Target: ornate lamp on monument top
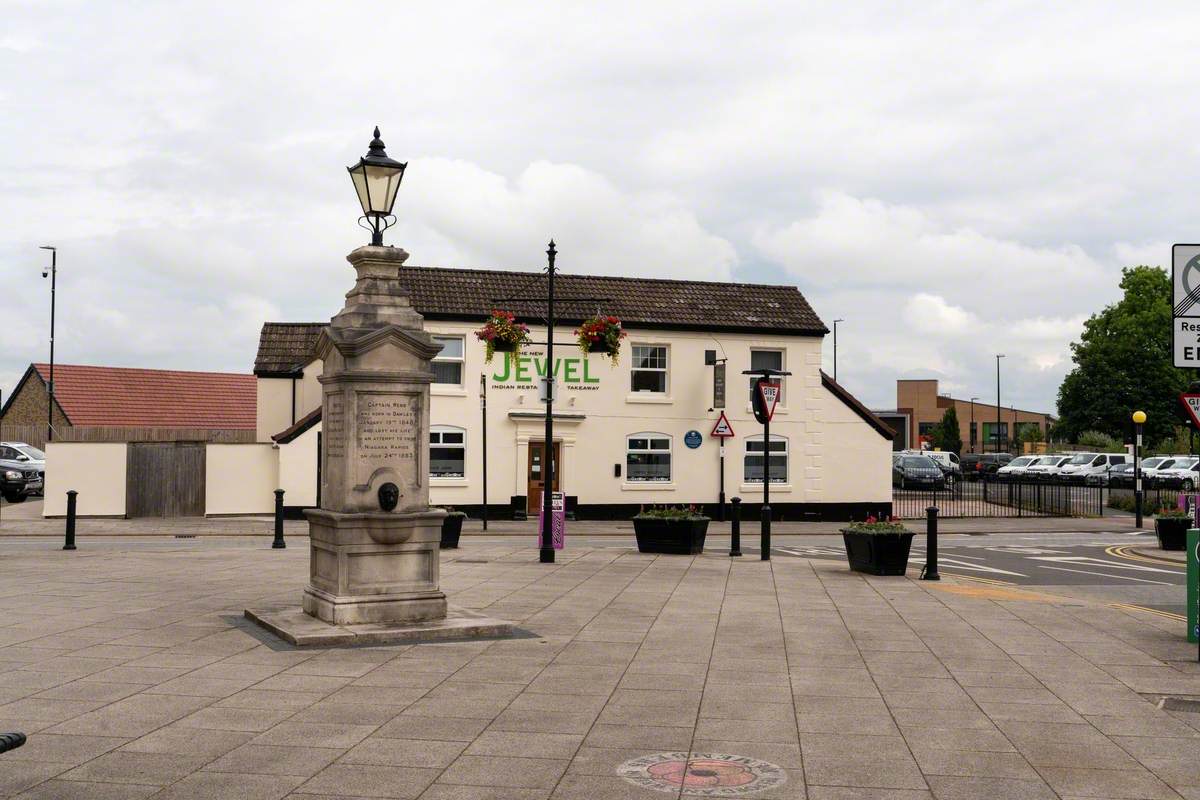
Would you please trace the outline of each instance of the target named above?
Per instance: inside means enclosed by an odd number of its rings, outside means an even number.
[[[355,187],[364,216],[359,219],[359,225],[372,232],[372,246],[383,246],[382,232],[396,223],[392,211],[407,164],[396,161],[387,156],[378,125],[374,130],[374,137],[369,146],[367,154],[360,158],[358,163],[347,168]]]

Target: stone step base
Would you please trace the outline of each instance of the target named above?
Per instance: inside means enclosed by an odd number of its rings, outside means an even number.
[[[514,623],[489,617],[470,610],[450,606],[444,619],[413,623],[333,625],[309,615],[295,605],[244,610],[244,616],[286,642],[299,647],[317,646],[321,647],[374,644],[408,643],[447,640],[509,637],[514,634]]]

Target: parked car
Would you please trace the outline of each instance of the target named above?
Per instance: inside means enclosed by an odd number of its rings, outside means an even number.
[[[1154,481],[1156,485],[1191,491],[1200,483],[1200,472],[1197,468],[1200,463],[1200,459],[1191,456],[1172,459],[1172,463],[1166,467],[1160,466],[1155,469]]]
[[[1070,461],[1071,456],[1067,455],[1051,454],[1039,458],[1035,464],[1031,464],[1026,470],[1026,478],[1038,480],[1052,480],[1057,478],[1061,467]]]
[[[31,458],[4,444],[0,449],[0,495],[9,503],[21,503],[32,494],[43,491],[43,471],[31,465]]]
[[[1156,474],[1156,470],[1160,467],[1170,467],[1173,463],[1173,456],[1158,455],[1142,459],[1141,466],[1144,481],[1152,482]]]
[[[1107,481],[1107,474],[1110,469],[1117,464],[1130,463],[1130,457],[1124,453],[1078,453],[1060,469],[1060,477],[1067,482],[1085,483],[1097,485],[1104,485]]]
[[[1117,464],[1109,471],[1108,478],[1108,486],[1111,488],[1123,488],[1130,489],[1135,488],[1135,466],[1133,463]]]
[[[943,490],[946,486],[946,480],[944,472],[937,462],[925,455],[908,455],[902,454],[893,458],[892,485],[901,489],[918,488]]]
[[[1038,461],[1038,456],[1019,456],[996,470],[996,477],[1006,481],[1017,480],[1023,477],[1027,469]]]
[[[31,468],[36,469],[38,473],[37,480],[29,493],[40,496],[44,494],[45,455],[43,451],[24,442],[0,442],[0,461],[12,460],[22,464],[24,468]]]
[[[944,473],[948,486],[963,477],[963,472],[958,454],[948,451],[932,450],[926,451],[906,450],[901,451],[900,455],[925,456],[936,462]]]
[[[968,453],[961,458],[960,463],[964,477],[970,480],[977,480],[986,476],[995,474],[999,468],[1009,463],[1013,458],[1009,453],[988,453],[984,454]]]

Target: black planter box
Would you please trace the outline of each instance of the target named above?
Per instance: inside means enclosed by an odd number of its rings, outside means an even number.
[[[843,536],[847,557],[851,570],[877,575],[903,576],[906,572],[913,533],[857,533],[843,530]]]
[[[442,523],[440,546],[441,549],[457,549],[459,545],[459,541],[463,522],[465,518],[465,514],[457,513],[447,514]]]
[[[1192,526],[1192,520],[1188,518],[1155,518],[1155,531],[1161,550],[1182,551],[1186,550],[1186,537],[1188,529]]]
[[[655,518],[641,518],[635,517],[633,521],[639,552],[651,553],[695,555],[702,553],[708,525],[710,520],[706,518],[695,520],[678,520]]]

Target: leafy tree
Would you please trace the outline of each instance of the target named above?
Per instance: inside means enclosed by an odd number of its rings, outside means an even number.
[[[1148,441],[1157,441],[1171,437],[1178,422],[1175,412],[1178,395],[1193,377],[1191,370],[1176,369],[1172,364],[1171,321],[1171,282],[1167,273],[1158,267],[1140,266],[1123,269],[1121,282],[1122,299],[1087,319],[1080,341],[1071,344],[1074,367],[1061,384],[1058,397],[1059,420],[1054,434],[1073,441],[1091,429],[1123,442],[1131,432],[1130,416],[1134,410],[1143,409],[1149,416],[1143,430]]]
[[[942,419],[935,425],[931,433],[931,439],[933,447],[944,451],[960,454],[963,447],[960,427],[955,408],[952,404],[945,412]]]
[[[1087,447],[1098,452],[1120,452],[1124,450],[1124,446],[1121,441],[1105,433],[1093,430],[1091,431],[1086,431],[1079,435],[1077,443],[1082,446]]]

